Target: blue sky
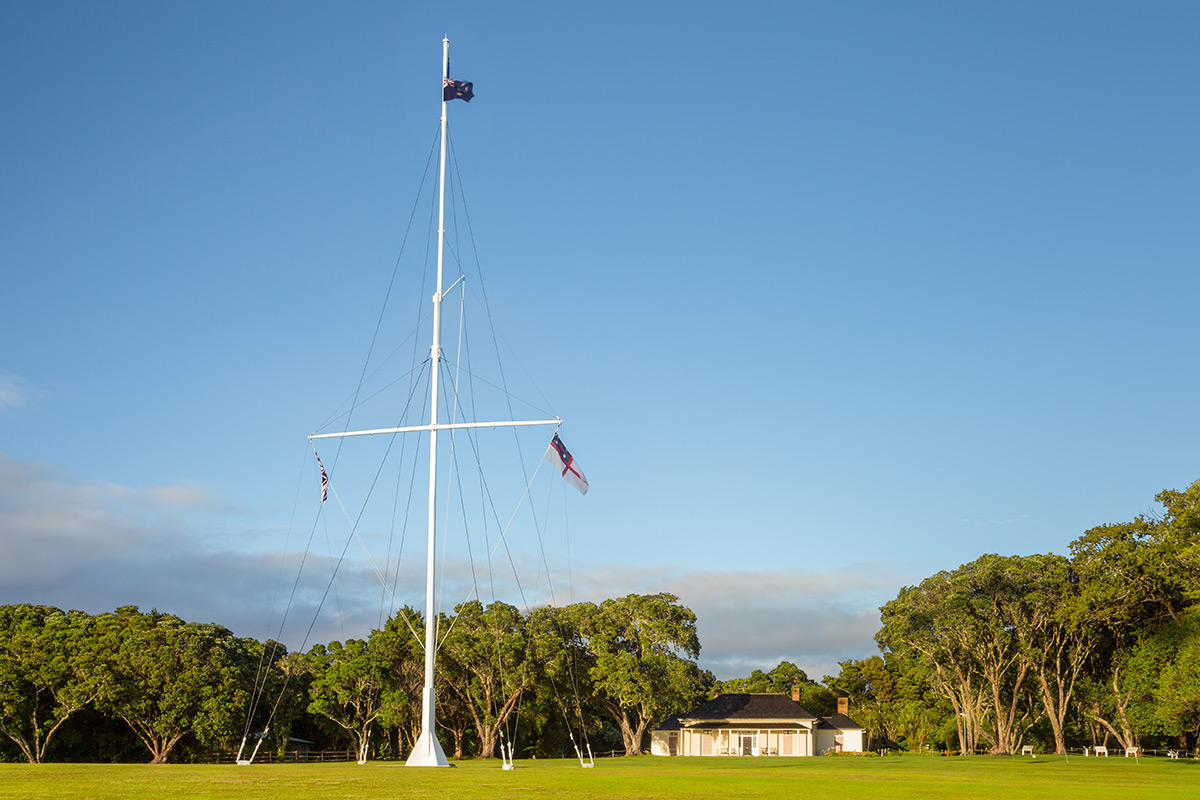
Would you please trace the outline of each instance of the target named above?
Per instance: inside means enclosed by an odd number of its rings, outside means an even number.
[[[547,547],[561,601],[670,590],[698,613],[704,664],[726,679],[788,658],[817,676],[873,651],[878,607],[906,585],[988,553],[1061,552],[1087,528],[1153,510],[1153,494],[1200,479],[1194,350],[1200,188],[1198,10],[1190,3],[613,3],[589,6],[550,3],[358,4],[186,3],[8,4],[0,7],[0,264],[0,602],[40,602],[98,612],[130,603],[226,624],[244,636],[275,635],[267,619],[312,529],[324,558],[342,549],[347,526],[327,510],[315,527],[311,434],[355,391],[436,131],[442,35],[450,37],[454,76],[475,82],[476,100],[452,105],[452,133],[495,326],[512,380],[565,422],[562,433],[593,485],[586,498],[560,496],[567,522],[541,545],[512,533],[513,562],[533,572]],[[316,640],[364,635],[380,609],[364,551],[357,544],[315,631]],[[395,288],[401,321],[383,327],[378,353],[412,350],[410,313],[431,293],[403,266]],[[344,444],[333,481],[352,509],[370,468],[369,447]],[[477,556],[447,536],[447,597],[458,597]],[[354,417],[368,428],[393,422],[384,399]],[[296,617],[308,615],[319,580],[303,590]],[[422,532],[404,550],[420,572]],[[399,597],[419,603],[420,588],[405,578]],[[538,433],[526,451],[536,461],[547,438]],[[384,363],[380,382],[408,369]]]

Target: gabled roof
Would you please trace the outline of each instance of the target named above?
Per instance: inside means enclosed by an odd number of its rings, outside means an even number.
[[[817,727],[823,729],[852,730],[865,730],[862,726],[855,722],[845,714],[839,713],[829,717],[822,717]]]
[[[678,730],[682,728],[682,725],[679,717],[677,716],[665,720],[657,726],[657,730]]]
[[[818,718],[785,694],[771,693],[730,693],[720,695],[692,710],[681,714],[677,718],[684,728],[720,722],[761,722],[765,721],[812,722]]]

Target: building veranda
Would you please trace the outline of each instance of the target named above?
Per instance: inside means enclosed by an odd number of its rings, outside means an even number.
[[[820,755],[831,752],[863,752],[863,728],[848,717],[844,701],[839,701],[839,713],[831,717],[817,717],[798,703],[798,691],[791,696],[774,693],[736,693],[722,694],[690,711],[667,720],[651,733],[651,754],[666,756],[716,756],[793,757]]]

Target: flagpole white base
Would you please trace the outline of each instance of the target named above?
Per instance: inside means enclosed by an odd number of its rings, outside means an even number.
[[[435,728],[435,692],[432,687],[426,686],[423,691],[422,704],[422,730],[409,757],[406,762],[406,766],[445,767],[451,766],[434,732]]]
[[[406,766],[441,767],[446,767],[450,766],[449,762],[443,751],[438,739],[427,730],[421,733],[412,752],[406,762]]]

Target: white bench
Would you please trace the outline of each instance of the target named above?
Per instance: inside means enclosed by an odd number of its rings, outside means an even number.
[[[1167,754],[1169,759],[1179,759],[1179,752],[1176,750],[1168,750]]]
[[[1125,750],[1125,757],[1127,758],[1131,756],[1137,757],[1139,749],[1138,747],[1127,747]]]
[[[1021,755],[1034,755],[1034,747],[1031,745],[1023,745]]]
[[[1107,757],[1108,751],[1106,746],[1096,746],[1092,749],[1095,756],[1102,756]]]

